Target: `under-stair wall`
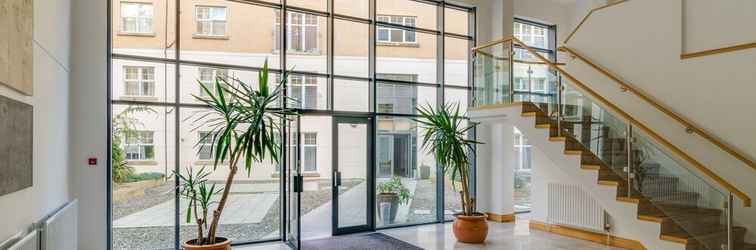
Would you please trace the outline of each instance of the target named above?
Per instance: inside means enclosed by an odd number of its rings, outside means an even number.
[[[684,0],[657,1],[653,0],[631,0],[624,3],[594,13],[566,45],[651,96],[661,103],[737,149],[752,159],[756,159],[756,109],[756,49],[752,49],[683,60],[679,56],[683,50],[683,38],[692,31],[683,29],[684,16],[691,12],[684,9]],[[631,93],[622,91],[617,84],[594,69],[577,60],[566,61],[565,68],[569,73],[692,156],[731,183],[751,196],[756,195],[756,170],[744,164],[697,135],[687,133],[681,125]],[[735,224],[748,228],[747,241],[756,242],[756,208],[745,208],[735,199]],[[723,4],[721,9],[710,9],[706,11],[725,16],[732,4]],[[728,24],[738,26],[742,32],[753,32],[752,23],[736,23]],[[751,14],[740,18],[756,17],[756,10],[737,15]]]
[[[510,107],[491,109],[474,110],[469,113],[472,120],[484,123],[503,120],[516,126],[528,139],[529,143],[540,150],[545,158],[554,165],[544,165],[555,167],[550,171],[562,171],[552,176],[562,176],[561,180],[568,184],[578,185],[589,194],[610,214],[612,227],[610,234],[622,238],[636,240],[648,249],[681,250],[685,249],[685,245],[659,239],[661,231],[660,223],[638,220],[638,204],[617,201],[617,187],[600,185],[597,182],[599,176],[598,171],[587,171],[581,168],[581,155],[565,155],[565,144],[561,142],[554,142],[549,140],[549,129],[541,129],[535,128],[535,117],[522,118],[520,105],[514,105]],[[534,219],[545,221],[545,211],[541,212],[535,210]],[[534,195],[534,202],[538,203],[539,197]],[[542,192],[535,189],[533,192]]]

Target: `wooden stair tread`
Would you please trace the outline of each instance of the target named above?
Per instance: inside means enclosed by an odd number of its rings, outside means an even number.
[[[664,240],[672,241],[681,243],[686,244],[691,243],[691,239],[700,240],[714,239],[728,236],[727,235],[726,228],[720,227],[721,228],[711,229],[711,232],[706,232],[696,235],[695,238],[689,233],[684,231],[662,232],[661,237]],[[746,228],[734,226],[733,229],[733,234],[745,233]]]

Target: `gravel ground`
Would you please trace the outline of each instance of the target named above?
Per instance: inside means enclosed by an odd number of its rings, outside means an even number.
[[[416,184],[415,192],[411,203],[407,221],[407,224],[415,223],[432,222],[436,220],[436,183],[430,180],[418,180]],[[418,210],[426,210],[430,212],[429,214],[416,214],[413,212]]]
[[[118,228],[113,230],[113,249],[174,249],[174,227],[146,227],[144,228]],[[229,238],[235,241],[250,241],[265,240],[264,237],[279,230],[280,226],[280,197],[269,210],[264,219],[259,223],[224,225],[219,226],[218,235]],[[169,182],[165,184],[145,191],[147,195],[137,199],[132,199],[113,205],[114,220],[148,208],[174,198],[173,183]],[[301,207],[304,214],[318,207],[331,200],[330,180],[320,180],[320,187],[327,187],[316,191],[310,191],[302,193]],[[183,225],[180,229],[180,240],[187,240],[195,237],[196,231],[195,227]],[[339,192],[342,193],[363,182],[365,180],[343,180],[341,185],[347,187]]]
[[[175,198],[174,186],[174,182],[171,181],[165,182],[161,185],[156,187],[145,189],[145,196],[132,198],[119,202],[113,202],[112,207],[113,219],[119,219],[133,213],[141,211],[151,207],[173,199]]]
[[[459,190],[454,190],[449,186],[445,186],[444,195],[444,200],[445,210],[450,210],[453,212],[457,211],[461,212],[462,208],[460,194],[459,195]],[[445,215],[445,219],[448,220],[453,220],[455,216],[449,215]]]

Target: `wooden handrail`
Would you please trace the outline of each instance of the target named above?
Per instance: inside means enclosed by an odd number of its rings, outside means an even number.
[[[751,198],[747,195],[709,169],[701,163],[661,136],[652,130],[647,126],[634,118],[625,112],[592,89],[577,79],[567,72],[561,67],[555,64],[516,38],[512,38],[512,41],[520,45],[542,61],[547,63],[552,68],[558,71],[575,85],[607,107],[614,113],[620,116],[633,125],[643,131],[653,139],[667,148],[679,157],[692,165],[696,169],[720,185],[734,195],[743,201],[744,207],[751,207]]]
[[[736,45],[715,49],[701,51],[688,53],[684,53],[680,55],[681,60],[712,55],[731,52],[742,50],[751,49],[756,48],[756,42],[752,42],[754,43],[749,43]]]
[[[560,50],[568,52],[580,60],[593,68],[620,85],[622,89],[634,94],[663,113],[669,116],[673,119],[682,124],[688,132],[697,134],[755,170],[756,170],[756,162],[755,162],[733,147],[725,143],[720,139],[701,128],[692,122],[673,111],[669,108],[661,104],[644,92],[636,88],[632,85],[624,81],[604,68],[599,66],[589,59],[578,53],[576,51],[565,46],[561,46]]]
[[[603,9],[623,3],[629,1],[627,0],[621,0],[616,2],[607,4],[599,7],[594,8],[588,12],[581,21],[573,30],[568,36],[563,43],[566,44],[576,33],[592,14],[597,11]]]
[[[479,46],[475,47],[471,49],[473,52],[477,52],[482,49],[486,48],[502,43],[507,42],[512,40],[512,38],[510,36],[509,38],[505,38],[489,42],[483,44]]]

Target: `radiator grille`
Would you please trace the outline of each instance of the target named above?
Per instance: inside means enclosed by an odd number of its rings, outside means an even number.
[[[607,221],[607,215],[604,209],[587,193],[577,186],[557,183],[548,183],[548,223],[552,224],[569,226],[599,232],[604,232],[604,227]]]

